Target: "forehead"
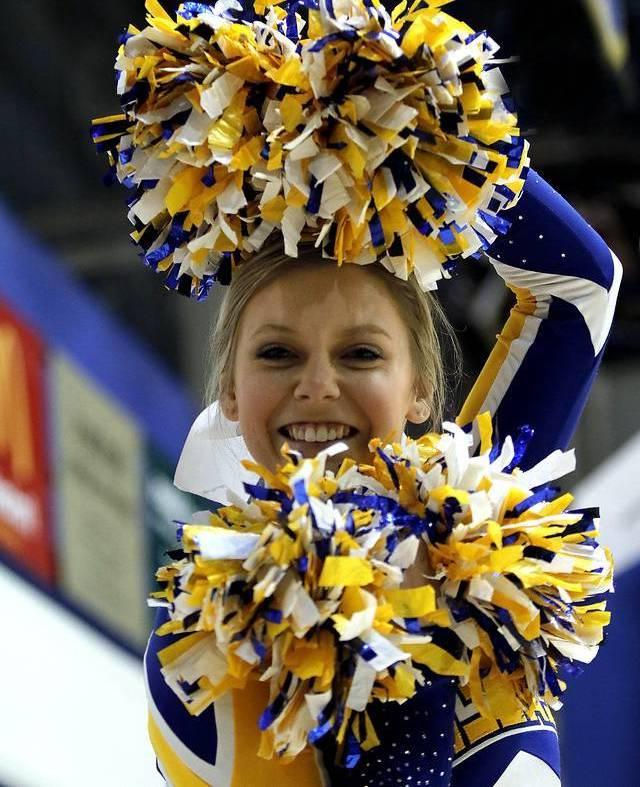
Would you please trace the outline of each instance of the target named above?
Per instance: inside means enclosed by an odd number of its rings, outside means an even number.
[[[367,266],[348,264],[338,267],[336,263],[328,261],[324,263],[293,265],[275,280],[257,292],[249,301],[244,309],[241,321],[241,333],[248,334],[258,329],[264,323],[278,323],[299,331],[341,332],[364,324],[384,326],[387,331],[393,334],[406,331],[399,309],[393,297],[382,280],[367,270]]]

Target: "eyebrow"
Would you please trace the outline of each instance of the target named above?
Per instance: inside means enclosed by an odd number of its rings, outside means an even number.
[[[365,333],[384,335],[388,338],[392,339],[391,335],[382,327],[373,323],[366,323],[351,327],[342,332],[348,336]],[[297,332],[286,324],[272,323],[268,323],[263,325],[254,332],[252,336],[255,337],[267,331],[275,331],[288,334],[293,334]]]

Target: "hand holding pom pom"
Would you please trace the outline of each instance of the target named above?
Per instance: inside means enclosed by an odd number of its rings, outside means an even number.
[[[311,460],[283,451],[286,462],[275,475],[253,464],[265,484],[246,487],[252,498],[211,513],[209,524],[180,527],[184,558],[157,571],[163,586],[150,603],[167,605],[171,619],[156,633],[185,632],[189,635],[159,654],[165,679],[194,715],[231,688],[241,688],[252,678],[270,682],[270,700],[261,717],[261,756],[290,758],[326,735],[336,736],[339,759],[345,759],[344,747],[370,749],[379,742],[367,711],[370,702],[406,702],[424,681],[421,664],[437,674],[458,677],[483,715],[507,721],[543,698],[556,707],[564,686],[561,676],[595,657],[608,617],[601,595],[611,589],[611,554],[596,542],[595,511],[566,511],[572,499],[548,484],[573,468],[573,454],[556,452],[526,473],[515,466],[524,448],[526,429],[515,447],[509,437],[501,448],[491,444],[491,421],[486,413],[477,420],[483,443],[478,456],[469,456],[470,435],[449,423],[444,434],[388,445],[372,441],[373,465],[358,465],[346,458],[337,474],[325,471],[326,455],[345,449],[336,445]],[[416,586],[404,580],[422,542],[433,573]]]

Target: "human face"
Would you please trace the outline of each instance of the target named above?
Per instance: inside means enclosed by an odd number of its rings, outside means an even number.
[[[286,443],[307,458],[339,440],[348,444],[348,455],[360,462],[370,462],[369,442],[373,437],[399,439],[407,420],[419,423],[427,419],[429,409],[416,396],[408,330],[392,296],[382,280],[357,264],[338,267],[333,263],[306,263],[294,267],[256,293],[245,306],[240,320],[234,361],[232,390],[222,397],[222,410],[230,420],[239,421],[241,433],[253,458],[273,471],[282,462],[281,447]],[[336,470],[343,458],[341,454],[328,462],[328,466]]]

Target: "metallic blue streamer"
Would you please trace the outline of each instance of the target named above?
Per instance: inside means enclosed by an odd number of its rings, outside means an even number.
[[[468,605],[470,614],[487,634],[492,644],[496,658],[496,664],[502,672],[512,673],[519,668],[519,655],[513,651],[504,636],[498,632],[493,621],[472,605]]]
[[[299,39],[296,17],[296,4],[290,4],[288,7],[288,12],[286,18],[286,26],[285,35],[292,41],[297,42]]]
[[[358,652],[361,657],[366,661],[370,661],[375,658],[377,654],[371,646],[366,643],[361,643],[360,647],[358,647]],[[355,641],[362,642],[357,640],[353,640]]]
[[[183,227],[188,212],[182,212],[174,216],[169,234],[165,242],[156,250],[145,255],[144,259],[148,266],[155,270],[160,262],[165,259],[174,252],[176,248],[188,240],[190,233],[185,231]],[[174,266],[176,272],[172,269],[166,281],[168,287],[178,282],[176,278],[179,271],[179,266]]]
[[[126,112],[130,110],[133,111],[137,105],[143,102],[149,96],[150,88],[149,83],[145,81],[143,82],[136,82],[130,90],[129,90],[120,97],[120,102],[122,109]]]
[[[184,295],[190,296],[193,282],[193,277],[187,274],[180,275],[180,266],[176,264],[173,264],[164,280],[165,286],[170,289],[178,292]]]
[[[284,708],[285,704],[285,697],[283,693],[280,693],[275,699],[273,703],[264,710],[259,719],[259,729],[262,731],[267,730],[280,714]]]
[[[346,743],[345,747],[346,751],[343,755],[346,768],[351,769],[357,765],[361,757],[361,747],[352,731],[350,730],[347,735]]]
[[[507,186],[503,184],[499,184],[501,185],[496,186],[495,191],[506,199],[512,201],[515,197],[515,193]]]
[[[318,52],[325,48],[329,44],[335,41],[341,40],[352,41],[358,37],[356,31],[338,31],[340,32],[333,33],[318,39],[314,45],[310,47],[308,51],[313,52]]]
[[[319,558],[323,559],[330,554],[331,542],[330,538],[322,538],[315,542],[316,552]]]
[[[548,661],[546,661],[546,668],[544,673],[544,677],[549,688],[553,694],[557,697],[561,696],[563,693],[556,676]]]
[[[307,739],[311,744],[315,744],[322,738],[329,733],[333,726],[332,722],[328,720],[317,726],[311,730],[308,734]]]
[[[482,249],[483,251],[487,251],[490,248],[491,244],[485,236],[480,233],[478,229],[474,227],[474,231],[476,235],[479,239],[481,243]]]
[[[446,207],[446,200],[444,196],[433,187],[426,192],[425,197],[433,209],[435,218],[439,218],[445,213]]]
[[[497,215],[484,210],[479,210],[478,214],[493,230],[499,234],[505,235],[511,227],[512,222]]]
[[[183,18],[187,20],[190,20],[197,17],[203,13],[212,13],[214,10],[214,6],[206,3],[190,2],[184,2],[179,8],[177,13]],[[230,16],[226,10],[224,16]]]
[[[520,427],[514,444],[514,456],[509,465],[505,468],[504,472],[509,473],[513,472],[514,469],[520,465],[526,453],[528,447],[535,434],[535,430],[531,427],[526,425]]]
[[[204,185],[208,187],[212,187],[215,183],[214,170],[213,165],[210,165],[207,170],[205,174],[201,179],[201,181]]]
[[[559,490],[558,487],[547,486],[540,489],[521,502],[516,505],[509,511],[505,515],[506,518],[516,518],[536,504],[540,502],[549,502],[555,499],[558,495]]]
[[[433,228],[427,219],[422,216],[415,203],[411,203],[406,207],[406,212],[409,219],[420,233],[426,237],[430,235],[433,231]]]
[[[173,250],[167,241],[152,252],[147,253],[144,257],[144,261],[147,266],[153,270],[156,271],[158,264],[169,256],[173,251]]]
[[[211,289],[214,284],[214,276],[211,274],[205,274],[202,279],[199,286],[197,296],[197,301],[200,302],[204,301],[208,296]]]
[[[310,181],[310,196],[306,208],[307,212],[314,215],[318,213],[320,207],[322,196],[324,183],[317,183],[316,177],[312,175]]]
[[[394,463],[381,448],[377,448],[377,453],[384,462],[389,472],[391,478],[396,488],[399,489],[400,483],[396,472]]]
[[[420,624],[417,618],[405,618],[404,620],[405,628],[407,632],[415,634],[420,634],[424,628]]]
[[[555,557],[556,553],[551,550],[544,549],[543,547],[539,547],[530,545],[524,548],[523,552],[523,556],[529,558],[542,560],[551,563]]]
[[[392,554],[397,546],[399,539],[397,531],[392,531],[389,535],[387,539],[386,546],[388,553]]]
[[[90,129],[90,135],[93,140],[109,134],[124,134],[128,129],[130,125],[130,121],[127,119],[120,119],[120,120],[92,125]]]
[[[494,462],[500,454],[501,449],[499,443],[495,442],[492,446],[491,450],[489,454],[489,458],[490,462]]]
[[[283,615],[282,611],[278,609],[274,609],[270,608],[263,611],[262,615],[267,621],[278,624],[282,622]]]
[[[264,661],[267,652],[267,648],[265,646],[256,636],[252,631],[251,640],[252,646],[259,657],[261,662]]]
[[[465,166],[462,175],[465,180],[479,188],[482,188],[486,181],[486,176],[480,171],[476,169],[471,166]]]
[[[478,31],[475,31],[469,34],[464,42],[466,46],[470,44],[477,39],[481,37],[486,37],[486,31],[482,30]]]
[[[440,239],[443,244],[447,245],[451,245],[455,243],[455,236],[449,227],[443,227],[438,234]]]
[[[503,103],[507,112],[514,114],[517,112],[517,106],[516,102],[511,94],[508,93],[501,96]]]

